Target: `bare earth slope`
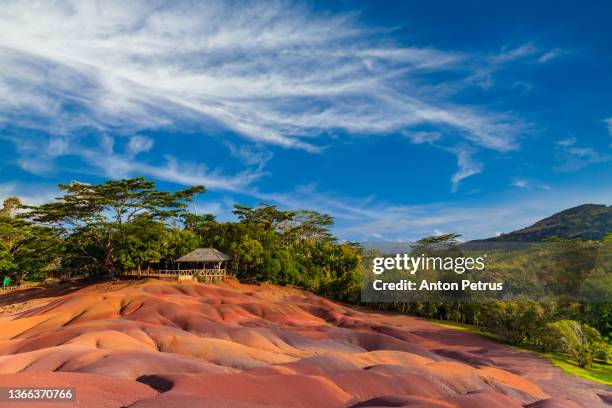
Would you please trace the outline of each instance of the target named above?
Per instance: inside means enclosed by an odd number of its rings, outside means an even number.
[[[612,396],[609,387],[568,376],[534,354],[517,351],[470,334],[442,328],[407,316],[377,313],[370,310],[340,305],[300,290],[269,285],[251,286],[231,281],[218,285],[153,281],[98,284],[46,297],[41,293],[28,300],[25,295],[14,300],[26,302],[5,307],[0,319],[0,386],[75,386],[79,407],[480,407],[486,408],[606,406]],[[37,403],[28,405],[40,408],[54,404]],[[5,404],[0,406],[29,406],[25,404]]]

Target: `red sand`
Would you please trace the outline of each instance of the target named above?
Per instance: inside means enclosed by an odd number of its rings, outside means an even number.
[[[481,407],[602,407],[612,393],[609,387],[566,375],[535,354],[518,351],[467,333],[446,329],[411,317],[340,305],[300,290],[269,285],[253,286],[230,281],[220,285],[143,281],[102,284],[63,291],[56,289],[37,289],[34,296],[11,294],[14,303],[0,317],[0,386],[75,386],[79,407]],[[39,407],[54,406],[46,403],[0,404],[0,406]],[[55,406],[66,407],[77,404],[62,403]]]

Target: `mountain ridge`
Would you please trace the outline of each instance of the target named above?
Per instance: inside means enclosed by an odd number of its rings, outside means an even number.
[[[499,242],[539,242],[551,237],[556,237],[564,239],[600,240],[608,233],[612,232],[612,207],[604,204],[583,204],[556,213],[533,224],[527,227],[514,231],[478,241]]]

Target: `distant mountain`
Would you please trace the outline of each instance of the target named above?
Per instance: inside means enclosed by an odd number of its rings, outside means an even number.
[[[608,233],[612,231],[612,206],[589,204],[586,204],[568,209],[541,220],[530,226],[522,229],[484,240],[482,241],[505,242],[538,242],[554,236],[564,239],[568,239],[599,240]]]

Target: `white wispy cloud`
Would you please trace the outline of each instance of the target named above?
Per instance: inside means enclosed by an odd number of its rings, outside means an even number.
[[[231,155],[239,159],[244,163],[248,165],[256,165],[259,169],[263,169],[267,162],[272,159],[273,153],[260,146],[254,146],[245,144],[238,146],[230,142],[226,142],[226,145],[230,151]]]
[[[519,177],[514,177],[509,185],[516,187],[520,189],[535,190],[540,190],[552,192],[553,188],[548,184],[542,183],[541,181],[532,179],[527,179]]]
[[[473,175],[480,173],[483,169],[483,165],[473,159],[473,150],[468,148],[461,148],[456,150],[458,170],[451,176],[452,188],[453,192],[457,191],[462,180]]]
[[[432,144],[438,141],[442,138],[442,134],[440,132],[424,131],[417,131],[413,132],[403,132],[409,139],[412,143],[417,144],[422,144],[426,143],[428,144]]]
[[[612,136],[612,117],[610,117],[605,119],[602,121],[606,124],[608,132],[609,135]]]
[[[576,138],[572,136],[570,136],[570,137],[562,139],[558,141],[557,140],[557,145],[565,147],[574,145],[576,142]]]
[[[603,152],[599,152],[590,146],[583,146],[577,145],[576,139],[573,137],[557,141],[557,146],[556,159],[560,164],[554,168],[556,171],[565,172],[578,170],[592,164],[612,161],[612,155]]]
[[[504,47],[499,53],[494,55],[490,57],[490,60],[496,64],[502,64],[506,63],[537,54],[541,52],[535,45],[531,43],[527,43],[515,48]]]
[[[540,63],[546,63],[561,56],[565,54],[565,52],[558,48],[556,48],[546,52],[539,57],[537,61]]]
[[[171,2],[163,5],[145,1],[100,3],[91,1],[24,2],[7,1],[0,10],[0,115],[15,126],[31,127],[66,135],[80,129],[130,132],[189,123],[212,131],[229,128],[254,141],[318,151],[321,145],[314,137],[339,131],[357,134],[384,134],[427,124],[453,130],[472,143],[485,148],[504,151],[516,148],[520,121],[510,115],[474,106],[458,106],[445,97],[429,92],[428,73],[451,69],[462,75],[467,57],[457,52],[426,47],[411,47],[391,43],[373,29],[361,25],[353,13],[318,13],[305,6],[287,2]],[[505,51],[496,57],[499,62],[507,62],[532,52],[532,44]]]
[[[481,62],[474,67],[473,73],[464,80],[464,82],[475,84],[481,88],[486,90],[494,87],[496,83],[494,77],[497,72],[518,63],[535,63],[544,64],[565,54],[566,52],[559,48],[549,49],[545,49],[535,46],[532,42],[528,42],[517,47],[511,47],[505,46],[498,52],[485,56]],[[515,81],[513,86],[528,92],[531,88],[531,84],[520,81]]]
[[[36,174],[49,175],[58,172],[58,162],[61,163],[63,157],[70,156],[79,158],[86,166],[72,169],[64,165],[61,170],[112,178],[120,178],[142,176],[183,185],[203,185],[210,189],[231,192],[243,192],[252,183],[263,175],[261,169],[248,167],[244,170],[228,176],[219,169],[212,169],[203,164],[177,159],[171,155],[166,155],[162,163],[158,160],[152,163],[144,159],[137,159],[135,155],[152,147],[152,140],[139,136],[130,137],[122,150],[116,146],[114,138],[108,135],[102,135],[97,138],[97,143],[86,142],[77,136],[60,136],[52,135],[24,138],[14,136],[0,135],[0,139],[12,141],[18,148],[19,155],[15,162],[23,169]]]
[[[128,153],[132,155],[137,155],[140,153],[149,151],[154,145],[154,141],[150,138],[145,136],[140,135],[130,136],[127,148]]]
[[[515,179],[512,181],[512,185],[516,187],[522,188],[526,188],[530,185],[529,181],[522,179]]]
[[[27,183],[8,182],[4,183],[0,183],[0,205],[7,198],[13,196],[19,197],[24,204],[31,205],[39,205],[49,201],[58,196],[59,196],[59,191],[56,186],[38,183]]]

